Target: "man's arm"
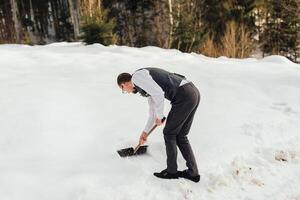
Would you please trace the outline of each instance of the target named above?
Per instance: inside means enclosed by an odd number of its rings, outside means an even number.
[[[148,133],[150,131],[154,124],[155,120],[154,102],[153,101],[150,97],[148,97],[149,113],[148,120],[146,124],[146,127],[144,128],[144,132]]]
[[[145,69],[143,69],[134,73],[132,77],[132,82],[147,92],[151,97],[147,97],[150,98],[151,98],[153,102],[153,107],[155,112],[156,118],[162,119],[164,116],[164,92],[160,86],[155,82],[149,73],[149,71]]]
[[[148,96],[149,111],[149,115],[147,123],[145,128],[144,129],[144,130],[141,135],[139,140],[139,144],[143,145],[147,140],[148,134],[149,132],[152,128],[154,124],[155,120],[154,101],[153,103],[153,100],[149,97]]]

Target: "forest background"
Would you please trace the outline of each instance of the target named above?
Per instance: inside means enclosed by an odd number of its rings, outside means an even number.
[[[193,52],[212,57],[226,56],[232,58],[264,57],[270,55],[282,55],[294,62],[300,62],[300,0],[225,0],[221,1],[215,0],[0,0],[0,43],[13,43],[34,45],[65,41],[71,42],[76,41],[81,41],[87,44],[100,43],[104,45],[116,44],[134,47],[153,46],[169,49],[177,49],[183,52]]]

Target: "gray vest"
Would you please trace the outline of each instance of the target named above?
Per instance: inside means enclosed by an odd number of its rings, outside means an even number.
[[[165,70],[158,68],[152,68],[148,67],[150,68],[142,68],[138,70],[140,70],[144,69],[148,70],[151,76],[156,83],[161,87],[164,92],[164,94],[165,98],[172,102],[175,96],[180,84],[182,80],[187,79],[182,75],[178,74],[169,72]],[[148,97],[149,95],[141,88],[139,86],[135,85],[136,87],[137,92],[138,92],[143,96]]]

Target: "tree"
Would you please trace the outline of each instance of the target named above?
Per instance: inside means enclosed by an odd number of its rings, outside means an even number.
[[[82,37],[83,41],[87,44],[100,43],[104,45],[108,45],[116,43],[117,39],[117,37],[114,33],[114,29],[116,25],[114,20],[112,19],[108,19],[107,16],[107,12],[109,11],[99,8],[93,8],[91,12],[83,16],[83,20],[81,29],[83,34]]]
[[[238,23],[234,21],[232,21],[227,24],[226,31],[221,41],[222,41],[222,45],[221,54],[228,57],[235,58],[248,58],[253,50],[253,40],[250,33],[243,23],[241,24]]]
[[[203,33],[200,19],[201,15],[200,12],[201,12],[200,8],[202,5],[202,0],[182,0],[177,2],[177,8],[173,11],[174,17],[174,24],[172,34],[173,41],[171,46],[180,50],[186,52],[198,51],[203,37]]]
[[[206,55],[217,57],[218,56],[223,56],[242,58],[250,55],[250,54],[255,47],[254,43],[255,43],[254,37],[257,32],[257,28],[255,24],[255,15],[254,15],[256,3],[255,0],[236,0],[214,1],[204,0],[202,10],[202,18],[201,18],[203,26],[205,41],[201,47],[200,52]]]
[[[15,38],[17,43],[20,43],[21,39],[21,33],[22,29],[20,25],[19,19],[18,8],[16,0],[10,0],[12,16],[13,16],[13,20],[15,29]]]
[[[16,42],[15,35],[15,29],[13,19],[12,17],[11,6],[10,2],[5,0],[0,0],[0,39],[0,43],[12,43]]]
[[[79,10],[80,4],[79,0],[68,0],[70,15],[72,21],[74,33],[74,40],[76,41],[78,39],[79,35]]]
[[[221,39],[225,32],[226,27],[227,15],[223,2],[218,0],[203,0],[203,4],[201,14],[201,22],[203,25],[203,31],[205,34],[205,38],[213,38],[215,43],[220,44]]]
[[[276,1],[266,0],[266,6],[268,9],[266,15],[266,19],[264,25],[261,38],[260,39],[261,49],[265,55],[269,55],[273,54],[286,56],[288,58],[296,62],[299,56],[300,30],[300,15],[299,17],[300,9],[300,4],[298,0],[294,0]]]
[[[241,25],[251,33],[251,37],[257,33],[257,28],[255,24],[255,14],[256,0],[225,0],[224,3],[225,12],[227,13],[226,20],[227,22],[231,22],[234,21],[238,26]]]

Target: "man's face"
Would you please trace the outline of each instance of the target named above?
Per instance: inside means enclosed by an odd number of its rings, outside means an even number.
[[[123,83],[119,86],[122,91],[122,92],[131,93],[134,91],[134,83],[133,85],[132,81],[127,82]]]

